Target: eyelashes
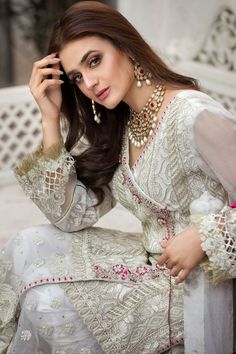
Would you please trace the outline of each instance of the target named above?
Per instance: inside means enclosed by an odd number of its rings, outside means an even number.
[[[99,55],[97,55],[92,57],[88,60],[87,64],[90,69],[92,69],[96,67],[100,64],[101,60],[101,56]],[[76,84],[82,83],[81,82],[82,78],[82,74],[79,72],[73,75],[71,79],[69,79],[71,83]]]
[[[79,73],[74,75],[73,76],[73,77],[71,81],[74,83],[80,83],[81,79],[82,79],[82,75]]]
[[[97,66],[100,62],[101,61],[101,57],[99,56],[94,56],[96,57],[91,57],[93,58],[89,59],[88,64],[90,68]]]

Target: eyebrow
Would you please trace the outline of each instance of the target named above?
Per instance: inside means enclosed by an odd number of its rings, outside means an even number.
[[[84,54],[80,62],[80,64],[83,64],[91,53],[97,52],[97,50],[90,50]],[[69,71],[66,75],[69,77],[69,76],[77,71],[78,70],[72,69],[74,70]]]

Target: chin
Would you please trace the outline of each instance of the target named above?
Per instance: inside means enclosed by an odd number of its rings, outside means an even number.
[[[121,101],[117,101],[119,102],[108,102],[106,103],[104,102],[103,106],[108,109],[111,110],[116,108],[117,106]]]

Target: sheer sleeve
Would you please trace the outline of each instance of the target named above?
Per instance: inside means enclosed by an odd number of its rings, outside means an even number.
[[[51,222],[62,230],[70,232],[76,231],[92,225],[96,223],[98,219],[111,209],[116,204],[109,188],[104,186],[105,197],[103,203],[96,207],[97,197],[91,190],[86,188],[83,183],[78,180],[76,174],[73,157],[69,154],[62,144],[55,145],[47,151],[43,152],[41,147],[33,154],[25,159],[15,170],[16,177],[24,191],[40,209]]]
[[[236,120],[231,114],[222,107],[217,105],[213,108],[205,109],[197,116],[194,127],[194,133],[196,148],[201,158],[202,163],[201,168],[208,174],[219,181],[227,192],[229,197],[229,202],[219,212],[206,215],[201,217],[199,224],[199,228],[202,241],[202,247],[208,257],[208,261],[203,263],[203,267],[213,281],[214,282],[227,278],[236,277],[236,209],[230,208],[229,203],[236,200]]]

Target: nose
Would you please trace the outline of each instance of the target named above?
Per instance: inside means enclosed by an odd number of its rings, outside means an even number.
[[[97,84],[98,83],[98,79],[93,75],[89,74],[85,75],[83,75],[83,80],[85,85],[88,90],[90,90],[94,88]]]

